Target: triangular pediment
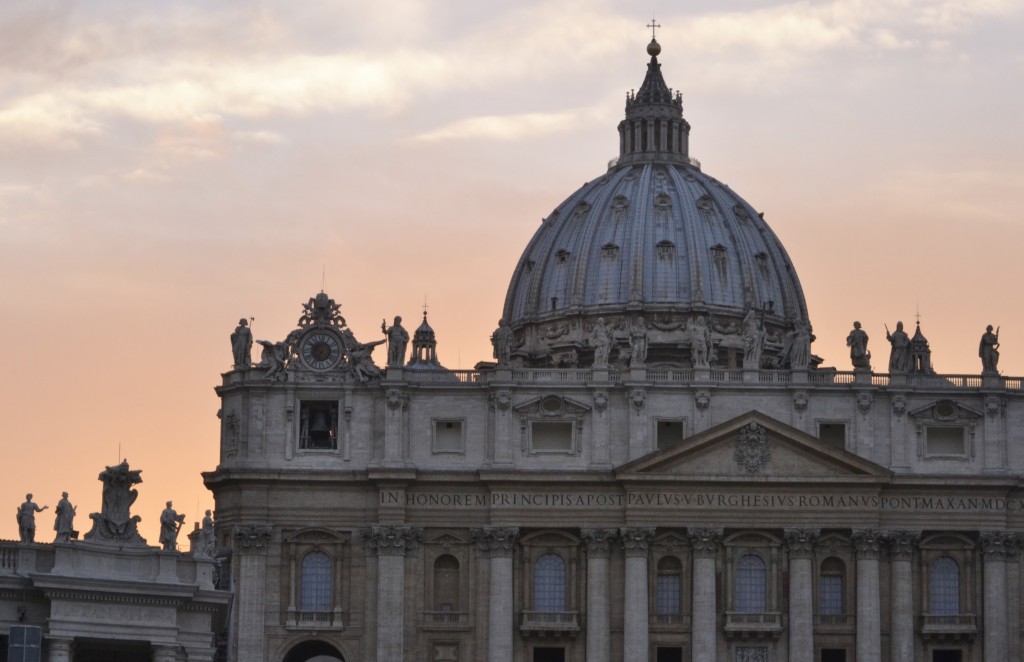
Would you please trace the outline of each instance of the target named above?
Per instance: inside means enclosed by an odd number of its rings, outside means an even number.
[[[768,478],[890,477],[891,473],[888,469],[844,450],[833,447],[808,434],[756,411],[752,411],[715,427],[687,438],[675,446],[657,451],[621,466],[615,473],[619,478],[665,476],[683,476],[762,480]]]

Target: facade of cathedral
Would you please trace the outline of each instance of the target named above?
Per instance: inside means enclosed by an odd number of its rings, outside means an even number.
[[[216,498],[219,546],[232,549],[231,657],[236,661],[455,662],[751,662],[996,661],[1020,659],[1022,622],[1018,533],[1024,530],[1024,401],[1021,381],[998,374],[998,335],[987,333],[979,348],[985,368],[976,375],[935,375],[922,331],[892,333],[889,366],[874,365],[860,325],[849,334],[853,370],[826,369],[811,351],[812,330],[799,279],[781,243],[753,207],[691,160],[681,97],[666,86],[652,39],[647,74],[619,126],[620,156],[605,173],[572,194],[545,219],[516,266],[493,341],[496,360],[471,370],[447,370],[439,363],[435,336],[425,317],[412,335],[395,319],[374,362],[375,342],[360,342],[325,292],[308,299],[296,328],[280,342],[261,341],[262,359],[250,362],[251,333],[242,322],[233,337],[235,368],[222,376],[220,463],[203,477]]]

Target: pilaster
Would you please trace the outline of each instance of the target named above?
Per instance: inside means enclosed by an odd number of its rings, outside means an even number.
[[[513,557],[515,544],[519,535],[519,529],[514,527],[485,527],[471,530],[472,539],[476,542],[479,553],[490,557],[490,584],[488,630],[488,662],[512,662],[513,656],[514,623],[513,580]]]
[[[270,525],[248,524],[233,527],[233,549],[237,557],[236,603],[238,607],[237,615],[236,644],[237,658],[241,660],[265,660],[264,648],[266,577],[266,562],[267,548],[272,538],[273,530]]]
[[[983,557],[984,652],[986,660],[1006,660],[1008,651],[1007,594],[1007,558],[1012,552],[1015,542],[1014,535],[1001,531],[981,532],[980,539]]]
[[[891,632],[890,655],[891,662],[900,662],[914,659],[915,638],[914,629],[914,605],[912,564],[915,552],[920,536],[919,532],[895,530],[888,532],[888,538],[890,553],[890,596],[890,628]]]
[[[587,554],[587,583],[586,658],[588,662],[610,662],[610,626],[609,589],[608,578],[610,547],[618,532],[614,529],[581,529],[581,536],[586,546]]]
[[[871,529],[853,530],[852,540],[856,550],[857,629],[856,636],[856,660],[881,660],[880,587],[879,562],[881,547],[884,539],[879,531]]]
[[[648,560],[650,542],[653,540],[655,529],[623,527],[620,531],[620,538],[625,554],[624,662],[647,662],[649,654]]]
[[[360,532],[368,552],[378,557],[377,624],[377,662],[390,662],[404,659],[404,634],[405,616],[404,612],[405,556],[416,551],[422,540],[422,528],[406,525],[374,525]]]
[[[813,627],[813,564],[812,557],[814,546],[820,532],[815,529],[786,529],[785,538],[789,559],[789,662],[813,662],[814,656]]]
[[[691,659],[712,662],[716,661],[717,647],[716,560],[723,533],[721,528],[696,528],[689,531],[693,560],[692,630]]]

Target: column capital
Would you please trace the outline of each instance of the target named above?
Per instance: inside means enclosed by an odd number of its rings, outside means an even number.
[[[813,552],[815,544],[820,534],[820,529],[785,529],[784,534],[786,544],[790,559],[799,558],[810,558]]]
[[[912,560],[914,552],[920,539],[920,531],[892,530],[885,533],[889,544],[890,552],[890,556],[892,560],[902,560],[907,561]]]
[[[615,529],[593,529],[587,528],[581,530],[581,536],[586,546],[588,556],[607,558],[610,552],[610,544],[617,536],[619,532]]]
[[[655,532],[655,528],[651,527],[620,527],[619,532],[621,542],[627,557],[646,557],[648,553],[650,543],[653,539]]]
[[[1004,561],[1010,556],[1014,554],[1019,543],[1017,536],[1015,534],[1002,531],[986,531],[981,532],[980,539],[984,560]]]
[[[687,531],[693,552],[695,557],[715,557],[723,535],[723,530],[720,528],[692,528]]]
[[[884,539],[880,531],[873,529],[855,529],[852,533],[852,539],[856,552],[857,559],[879,559],[882,544]]]
[[[519,536],[519,527],[482,527],[471,530],[471,538],[475,543],[479,553],[493,557],[511,557],[517,540]]]
[[[246,525],[237,525],[233,527],[234,549],[241,553],[262,553],[266,551],[266,547],[272,537],[273,529],[271,525],[263,525],[250,524]]]
[[[400,556],[414,552],[422,541],[423,535],[423,528],[407,525],[374,525],[361,530],[360,535],[364,541],[368,551],[379,556]]]

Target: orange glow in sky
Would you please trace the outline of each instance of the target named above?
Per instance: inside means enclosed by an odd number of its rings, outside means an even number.
[[[254,317],[254,337],[280,341],[296,324],[303,302],[325,286],[359,339],[379,339],[380,320],[399,314],[415,329],[426,299],[441,361],[449,368],[468,368],[491,357],[489,343],[516,260],[544,216],[616,156],[624,96],[644,79],[650,3],[552,0],[497,3],[397,0],[382,8],[323,0],[207,3],[39,3],[16,0],[0,7],[0,337],[7,352],[0,387],[0,509],[0,538],[17,538],[14,510],[28,491],[51,509],[37,517],[39,541],[52,540],[52,510],[64,489],[78,507],[77,530],[87,532],[100,500],[99,471],[125,457],[144,476],[135,507],[143,534],[155,545],[162,502],[173,499],[188,529],[212,502],[199,473],[217,466],[219,425],[214,387],[232,362],[228,337],[240,317]],[[1003,374],[1024,375],[1024,312],[1020,303],[1024,238],[1024,46],[1024,5],[1013,0],[966,3],[956,0],[780,2],[776,1],[656,3],[664,78],[683,94],[693,156],[764,214],[786,247],[801,278],[823,365],[850,368],[844,340],[854,320],[862,321],[880,370],[888,363],[884,324],[913,326],[917,310],[940,373],[980,373],[977,344],[986,324],[1001,325]]]

